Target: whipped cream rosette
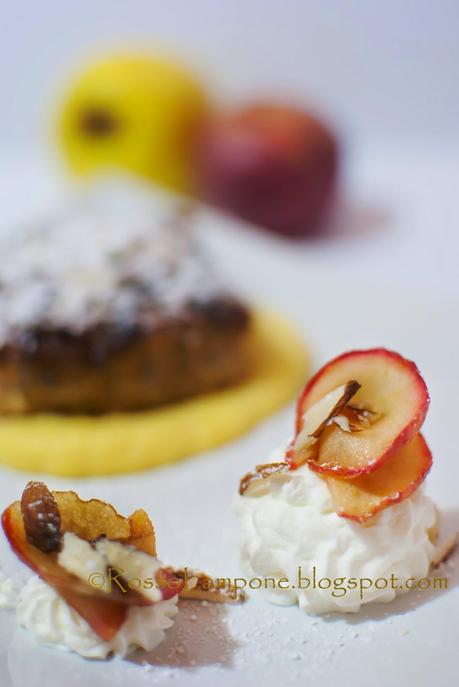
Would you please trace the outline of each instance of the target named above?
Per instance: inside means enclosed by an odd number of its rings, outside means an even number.
[[[343,354],[323,367],[306,386],[298,401],[293,441],[272,455],[271,459],[243,477],[235,509],[240,519],[242,534],[242,562],[249,575],[265,578],[264,590],[271,601],[284,604],[297,602],[307,612],[357,611],[364,602],[390,601],[400,592],[408,589],[407,580],[425,578],[434,559],[437,515],[434,505],[419,488],[433,463],[431,453],[420,431],[430,402],[427,387],[414,363],[387,349],[371,349]],[[284,577],[290,582],[280,588],[277,582]]]

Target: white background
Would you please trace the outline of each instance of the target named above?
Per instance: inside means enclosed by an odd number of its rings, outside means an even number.
[[[267,93],[284,93],[322,109],[340,131],[346,152],[343,174],[344,208],[336,221],[338,236],[296,247],[258,233],[247,233],[229,222],[211,217],[203,231],[229,275],[252,299],[271,304],[293,317],[314,351],[316,365],[347,348],[385,344],[417,360],[431,389],[432,405],[425,431],[436,460],[427,487],[442,510],[445,532],[458,530],[457,389],[459,378],[459,208],[459,4],[453,0],[406,2],[267,0],[212,1],[98,0],[20,2],[6,4],[0,21],[0,175],[0,224],[4,227],[25,216],[34,217],[38,206],[55,195],[60,182],[55,164],[46,154],[53,106],[71,68],[98,48],[137,44],[165,47],[203,71],[223,101],[234,102]],[[192,646],[184,658],[167,659],[174,637],[162,652],[164,667],[145,674],[132,664],[92,666],[78,659],[39,649],[25,662],[25,637],[16,638],[8,655],[11,683],[16,687],[40,686],[86,684],[132,685],[169,683],[170,672],[178,684],[253,684],[255,679],[275,683],[328,685],[338,681],[367,687],[414,682],[418,687],[453,684],[457,670],[458,576],[452,571],[453,587],[444,597],[405,600],[388,609],[370,611],[354,621],[320,621],[317,626],[294,609],[273,609],[254,602],[228,612],[228,625],[201,609],[197,631],[205,634],[205,646]],[[174,468],[121,480],[102,480],[76,485],[84,494],[112,498],[122,511],[143,505],[151,511],[158,528],[161,552],[167,561],[182,562],[183,557],[214,572],[237,570],[237,534],[228,508],[240,474],[254,463],[263,462],[270,447],[290,432],[291,414],[288,409],[238,443]],[[0,480],[0,508],[16,497],[26,478],[2,469]],[[5,653],[11,625],[0,620],[0,654]],[[189,642],[195,626],[186,614],[180,626]],[[12,559],[2,541],[0,562],[12,567]]]
[[[18,0],[3,5],[0,32],[0,86],[5,103],[0,112],[0,138],[9,141],[35,137],[58,84],[64,82],[68,72],[79,60],[103,48],[142,44],[175,52],[207,73],[211,83],[223,97],[253,97],[256,92],[284,92],[321,105],[358,138],[393,135],[401,137],[456,136],[459,132],[459,43],[457,36],[459,5],[455,0],[414,0],[381,2],[362,0],[118,0],[39,1]]]
[[[340,224],[355,240],[307,246],[304,252],[316,262],[322,260],[330,267],[344,265],[384,284],[388,279],[403,288],[449,297],[458,293],[457,266],[459,247],[457,196],[459,185],[459,42],[457,36],[459,5],[455,0],[377,3],[366,0],[317,1],[297,0],[198,0],[109,0],[66,2],[47,0],[32,3],[21,0],[4,5],[0,27],[0,156],[5,158],[0,193],[7,198],[18,189],[15,171],[22,155],[22,167],[30,177],[38,155],[53,150],[53,115],[74,68],[104,49],[138,46],[172,52],[203,73],[220,100],[231,104],[269,94],[294,98],[322,112],[335,124],[343,143],[347,210],[341,214]],[[0,222],[9,223],[11,218],[4,209]],[[32,199],[37,186],[34,181],[29,204],[33,215]],[[38,164],[37,176],[44,177]]]

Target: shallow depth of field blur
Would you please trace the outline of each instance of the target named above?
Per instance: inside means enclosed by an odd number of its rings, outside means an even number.
[[[456,194],[458,178],[459,102],[459,45],[457,40],[458,4],[450,0],[402,5],[392,0],[383,4],[355,0],[345,3],[256,0],[217,3],[209,0],[176,2],[102,0],[97,2],[60,3],[55,0],[10,3],[3,12],[0,47],[0,87],[4,98],[0,116],[0,143],[2,226],[37,217],[61,184],[77,183],[70,169],[87,164],[87,153],[77,145],[71,136],[64,156],[62,138],[62,108],[81,70],[102,56],[129,53],[149,53],[177,61],[198,80],[214,111],[224,118],[247,107],[272,102],[310,112],[328,127],[337,141],[339,158],[332,206],[321,223],[315,221],[315,208],[298,208],[298,200],[283,199],[272,208],[270,194],[235,200],[225,164],[244,166],[247,149],[234,153],[230,135],[221,134],[210,154],[198,156],[204,176],[205,193],[226,211],[235,209],[254,225],[274,224],[274,234],[257,233],[260,241],[276,241],[297,260],[301,256],[306,270],[309,264],[347,273],[355,284],[357,277],[417,293],[437,291],[449,297],[457,288],[455,256],[458,245]],[[132,168],[143,168],[135,147],[162,146],[164,133],[150,134],[142,93],[136,103],[123,102],[127,115],[143,113],[121,158]],[[293,225],[295,234],[303,213],[312,214],[312,226],[304,231],[307,240],[292,244],[282,239],[284,225]],[[182,188],[182,169],[166,169],[161,161],[155,179]],[[268,181],[276,189],[285,177],[276,171]],[[167,109],[161,114],[168,128],[173,118]],[[303,145],[293,134],[291,144],[295,151]],[[238,159],[220,162],[225,154]]]
[[[227,406],[225,389],[187,411],[188,403],[147,413],[89,418],[52,416],[35,443],[34,417],[21,418],[13,437],[50,466],[48,435],[53,439],[55,472],[49,486],[76,490],[82,497],[108,499],[122,513],[145,507],[154,520],[162,560],[231,577],[239,570],[236,520],[230,508],[243,474],[278,457],[271,451],[293,437],[294,404],[251,425],[275,406],[286,381],[305,383],[303,343],[312,372],[337,355],[357,349],[388,347],[417,363],[433,400],[423,429],[435,461],[425,487],[440,510],[442,539],[458,531],[457,384],[459,377],[459,0],[150,0],[17,0],[4,4],[0,26],[0,235],[30,226],[54,227],[38,245],[33,274],[43,275],[42,250],[65,240],[65,212],[96,179],[119,172],[136,176],[150,189],[178,195],[183,226],[190,224],[210,254],[212,268],[251,309],[271,311],[288,322],[288,330],[275,323],[265,327],[286,352],[283,359],[267,355],[276,385],[265,371],[261,354],[262,384],[235,385]],[[168,675],[178,685],[220,685],[349,684],[360,687],[400,684],[408,673],[417,687],[452,684],[457,670],[459,567],[452,562],[448,591],[405,595],[390,609],[364,612],[350,621],[328,618],[307,623],[301,611],[253,603],[239,607],[199,609],[198,617],[185,613],[183,626],[151,661],[84,661],[50,649],[9,642],[12,625],[0,620],[0,685],[27,687],[160,684]],[[65,243],[79,281],[72,282],[58,251],[48,250],[52,266],[59,265],[56,293],[78,295],[90,311],[101,291],[111,299],[120,269],[99,270],[97,243],[83,212],[84,232],[69,214],[74,243]],[[117,475],[119,466],[132,468],[131,447],[146,456],[143,466],[189,453],[189,436],[206,449],[189,461],[144,473]],[[20,494],[28,475],[1,465],[0,498],[3,507]],[[116,214],[116,222],[98,225],[125,239],[138,220]],[[25,279],[12,293],[27,296],[46,325],[47,310],[35,307],[36,289]],[[127,289],[142,307],[143,282],[130,278]],[[0,538],[0,563],[15,562],[5,537]],[[117,177],[107,195],[112,213],[117,213]],[[56,474],[82,475],[103,463],[102,477],[60,477]],[[150,276],[149,252],[134,242],[146,273]],[[111,375],[111,365],[89,366],[103,380]],[[140,389],[155,386],[139,365]],[[42,374],[45,393],[53,394],[53,378]],[[94,258],[96,279],[87,278],[84,267]],[[64,320],[80,321],[64,300]],[[1,282],[0,303],[13,303]],[[238,358],[224,334],[229,360]],[[113,379],[132,382],[129,370]],[[115,385],[102,385],[105,399]],[[85,287],[94,281],[95,300]],[[195,336],[188,336],[189,350],[194,351]],[[221,437],[230,443],[214,450]],[[186,376],[177,364],[179,383]],[[262,413],[248,413],[259,403]],[[342,544],[330,549],[330,560]]]

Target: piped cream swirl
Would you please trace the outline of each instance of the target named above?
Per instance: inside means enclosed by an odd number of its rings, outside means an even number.
[[[296,470],[267,478],[255,489],[237,497],[235,508],[241,527],[242,563],[248,577],[289,579],[288,589],[272,588],[272,583],[267,582],[263,592],[270,601],[284,605],[296,603],[308,613],[355,612],[366,602],[389,602],[403,589],[393,589],[394,583],[390,581],[391,575],[397,578],[397,586],[404,587],[409,578],[421,579],[427,575],[434,553],[434,546],[429,535],[436,523],[436,510],[430,499],[419,488],[411,497],[385,510],[364,527],[340,516],[334,511],[330,495],[324,481],[305,465]],[[361,595],[359,583],[355,589],[337,590],[334,585],[347,585],[351,579],[367,578],[374,584]],[[310,586],[303,589],[299,589],[299,571],[304,578],[310,578]],[[318,588],[318,580],[326,578],[332,582],[329,588]],[[388,587],[377,589],[374,583],[382,579],[389,580]],[[272,462],[282,460],[282,450],[271,456]],[[313,573],[315,577],[315,589],[312,581]]]
[[[130,607],[126,620],[114,638],[108,642],[101,640],[82,617],[68,605],[54,590],[38,577],[34,576],[27,583],[22,590],[17,608],[18,623],[33,633],[39,641],[63,649],[73,651],[87,658],[100,659],[106,658],[111,653],[123,656],[139,648],[151,652],[164,638],[166,630],[171,627],[178,612],[176,596],[166,601],[160,601],[148,607]]]

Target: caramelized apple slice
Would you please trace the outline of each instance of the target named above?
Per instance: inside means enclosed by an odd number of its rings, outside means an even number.
[[[166,567],[160,569],[156,575],[156,580],[161,590],[163,600],[167,600],[178,594],[181,595],[185,585],[185,582],[177,571],[170,567]]]
[[[334,504],[335,509],[340,516],[353,520],[359,523],[363,523],[385,508],[395,504],[409,497],[424,480],[432,464],[432,458],[430,450],[421,434],[416,434],[411,441],[400,449],[376,471],[353,478],[346,479],[328,476],[324,476]]]
[[[428,408],[429,400],[427,388],[415,364],[396,353],[385,349],[373,349],[346,353],[328,363],[309,382],[299,400],[297,408],[296,431],[298,437],[302,431],[308,410],[332,391],[350,379],[357,379],[361,386],[352,400],[352,407],[363,412],[370,411],[373,415],[368,425],[357,432],[345,431],[335,424],[326,427],[321,436],[317,459],[310,463],[310,467],[316,471],[333,475],[352,476],[370,472],[377,469],[418,432],[424,420]]]
[[[154,530],[145,511],[137,511],[128,519],[118,514],[112,506],[96,500],[83,501],[73,492],[49,492],[44,484],[33,483],[26,488],[22,505],[17,501],[6,509],[2,516],[2,525],[11,547],[21,560],[57,591],[59,595],[83,617],[97,634],[105,641],[110,640],[120,628],[126,618],[130,605],[145,606],[153,604],[152,600],[136,591],[129,590],[124,593],[114,584],[110,593],[99,590],[63,567],[58,561],[61,537],[67,532],[71,532],[84,541],[94,541],[101,537],[116,540],[118,544],[139,545],[139,550],[146,553],[155,552]],[[159,569],[155,575],[160,588],[161,599],[167,599],[177,594],[183,586],[182,581]],[[60,527],[58,533],[54,530],[51,550],[43,531],[34,523],[34,519],[50,518],[54,515],[53,524]],[[55,503],[58,507],[59,523],[54,508]],[[23,510],[26,514],[27,530],[24,523]],[[34,495],[38,497],[33,502]]]
[[[102,640],[108,641],[117,633],[127,616],[128,606],[123,600],[115,601],[104,594],[92,588],[60,567],[57,562],[56,553],[45,553],[27,541],[20,506],[17,501],[4,511],[2,518],[3,529],[15,554],[48,584],[53,587],[60,596],[86,620],[91,627]]]

